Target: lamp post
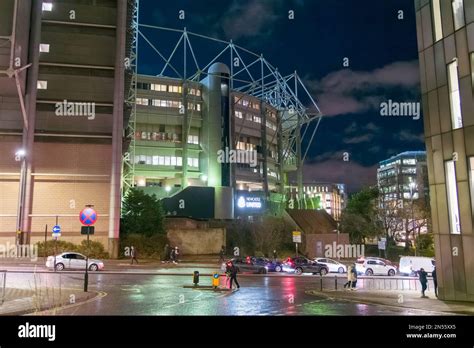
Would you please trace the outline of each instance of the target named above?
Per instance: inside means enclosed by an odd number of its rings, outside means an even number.
[[[412,223],[413,235],[415,251],[415,256],[417,256],[416,238],[415,231],[414,212],[414,195],[416,186],[415,182],[410,182],[409,187],[410,187],[411,205],[411,213]]]
[[[17,209],[16,234],[15,242],[17,249],[17,257],[18,253],[19,245],[22,245],[24,242],[24,235],[22,229],[22,214],[24,202],[25,194],[25,188],[26,180],[25,176],[26,172],[26,151],[23,149],[19,149],[15,154],[15,161],[21,161],[21,166],[19,182],[19,189]]]

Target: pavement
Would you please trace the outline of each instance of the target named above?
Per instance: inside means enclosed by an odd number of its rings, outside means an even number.
[[[419,291],[409,291],[373,290],[357,289],[356,291],[344,290],[326,290],[323,292],[316,290],[309,290],[307,293],[318,297],[325,296],[329,299],[334,300],[375,305],[381,305],[389,307],[406,308],[414,309],[424,311],[428,310],[434,312],[438,312],[442,315],[449,314],[474,315],[474,304],[467,302],[459,302],[438,300],[433,291],[426,291],[427,298],[422,298]]]
[[[39,287],[30,289],[8,288],[5,289],[4,296],[0,297],[0,315],[17,315],[36,314],[40,313],[44,315],[52,315],[56,314],[59,308],[63,309],[81,304],[98,296],[103,295],[95,291],[86,293],[80,291],[80,289],[55,288],[47,287]]]

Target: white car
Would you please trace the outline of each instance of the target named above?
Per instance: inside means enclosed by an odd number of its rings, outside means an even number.
[[[86,264],[86,256],[79,253],[73,252],[64,252],[60,254],[55,256],[48,256],[46,263],[46,267],[50,268],[54,268],[54,266],[57,271],[61,271],[65,269],[72,269],[85,270]],[[104,263],[101,261],[96,259],[92,259],[88,258],[88,269],[91,271],[96,271],[104,269]]]
[[[326,265],[329,270],[329,272],[346,273],[347,271],[347,266],[335,260],[327,258],[315,258],[314,261],[318,262],[318,263]]]
[[[372,259],[368,258],[363,260],[356,262],[356,270],[358,274],[364,274],[369,276],[376,275],[383,275],[394,276],[397,272],[397,268],[394,266],[386,263],[379,259]]]

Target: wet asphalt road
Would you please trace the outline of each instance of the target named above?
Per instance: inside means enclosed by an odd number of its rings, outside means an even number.
[[[91,301],[72,305],[58,312],[59,315],[226,315],[269,315],[273,316],[284,315],[432,315],[432,312],[387,306],[363,304],[337,300],[323,296],[319,297],[307,294],[306,290],[314,290],[320,287],[319,277],[308,275],[299,276],[291,275],[285,276],[265,275],[239,275],[241,289],[235,292],[184,288],[192,284],[192,275],[155,275],[132,273],[111,274],[101,273],[90,273],[89,290],[99,292],[100,296]],[[82,291],[84,275],[80,273],[73,274],[69,273],[56,274],[52,273],[41,273],[34,276],[30,273],[9,273],[7,280],[7,287],[17,287],[32,288],[35,283],[49,287],[57,287],[61,282],[61,287],[72,293]],[[334,288],[334,275],[324,280],[324,288]],[[211,277],[202,275],[200,285],[211,285]],[[338,281],[340,287],[345,281],[342,276]],[[221,283],[225,281],[225,277],[221,277]],[[208,269],[201,272],[210,273]]]

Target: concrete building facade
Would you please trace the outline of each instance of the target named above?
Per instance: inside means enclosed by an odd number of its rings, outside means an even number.
[[[3,44],[0,53],[0,68],[4,73],[0,75],[0,174],[0,238],[1,242],[34,243],[45,239],[45,229],[49,240],[52,226],[60,224],[63,238],[76,242],[83,239],[80,233],[79,211],[87,204],[94,205],[99,217],[94,238],[109,246],[111,254],[117,254],[120,211],[120,174],[121,168],[125,70],[124,64],[128,45],[127,28],[130,22],[130,8],[132,1],[101,0],[87,1],[53,0],[49,1],[5,0],[0,3],[0,38]],[[16,88],[14,70],[23,69],[19,73],[20,93]]]

